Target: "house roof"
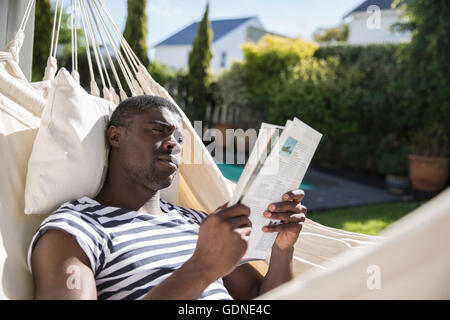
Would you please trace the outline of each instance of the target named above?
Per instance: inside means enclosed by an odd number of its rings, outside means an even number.
[[[352,13],[361,12],[366,12],[368,7],[372,5],[376,5],[381,9],[379,10],[384,10],[391,9],[391,6],[394,1],[395,0],[366,0],[354,9],[345,15],[344,18],[345,18],[352,14]]]
[[[198,28],[199,22],[194,22],[183,29],[177,32],[171,36],[160,42],[154,46],[171,45],[189,45],[193,43]],[[252,19],[257,17],[253,16],[243,18],[233,19],[211,20],[211,27],[213,31],[213,38],[212,42],[216,41],[245,22]]]

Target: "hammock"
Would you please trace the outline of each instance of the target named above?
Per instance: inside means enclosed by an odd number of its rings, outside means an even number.
[[[310,270],[297,279],[285,284],[257,298],[270,300],[279,299],[450,299],[450,251],[448,247],[450,240],[450,187],[439,195],[392,225],[382,232],[383,240],[380,244],[362,252],[351,250],[325,264],[326,270]]]
[[[57,0],[53,24],[51,48],[43,81],[36,83],[29,83],[20,69],[18,62],[19,52],[24,39],[24,30],[34,2],[30,1],[18,31],[4,52],[0,52],[0,164],[0,249],[0,272],[1,278],[0,297],[12,299],[28,299],[32,297],[32,279],[26,267],[26,252],[32,236],[45,215],[24,215],[25,205],[24,197],[28,166],[36,135],[41,125],[40,121],[55,79],[57,68],[56,51],[64,0]],[[163,87],[156,83],[134,53],[114,23],[102,0],[72,0],[72,19],[78,15],[81,19],[89,67],[90,81],[90,94],[115,104],[128,97],[120,81],[119,72],[115,69],[114,60],[118,64],[120,71],[132,95],[146,94],[164,97],[176,105],[183,117],[183,128],[185,136],[191,137],[185,141],[179,173],[173,185],[162,193],[162,197],[168,199],[178,205],[208,212],[212,211],[230,199],[235,185],[223,176],[188,119]],[[294,265],[294,272],[297,277],[301,277],[309,270],[328,270],[327,263],[342,253],[358,251],[366,251],[381,241],[380,237],[369,236],[326,227],[307,219],[295,248]],[[71,74],[75,82],[79,82],[76,31],[72,29],[72,67]],[[251,262],[260,273],[265,273],[268,268],[266,262]],[[99,74],[101,81],[101,92],[95,80],[95,73]],[[113,79],[118,87],[118,94],[111,83]],[[111,68],[112,76],[107,72],[106,61]],[[61,187],[68,184],[61,180]],[[100,49],[101,44],[105,54]]]

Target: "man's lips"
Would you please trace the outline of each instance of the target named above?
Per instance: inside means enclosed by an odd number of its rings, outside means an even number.
[[[179,159],[176,157],[172,155],[165,155],[163,156],[159,156],[157,159],[166,164],[174,168],[175,169],[177,169],[179,164]]]

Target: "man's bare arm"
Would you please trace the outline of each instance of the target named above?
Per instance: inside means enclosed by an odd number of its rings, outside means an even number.
[[[89,261],[86,255],[72,236],[66,232],[54,229],[46,232],[37,243],[31,257],[31,264],[33,275],[35,289],[34,294],[34,299],[47,299],[51,300],[62,299],[68,300],[75,299],[97,299],[97,294],[94,276],[90,267]]]

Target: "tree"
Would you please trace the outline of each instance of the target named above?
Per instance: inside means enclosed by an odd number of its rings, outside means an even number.
[[[338,42],[341,41],[346,41],[348,37],[349,29],[348,25],[346,24],[341,24],[341,25],[327,29],[325,28],[320,28],[314,32],[313,37],[314,40],[318,42],[324,42],[326,43],[334,41]]]
[[[407,19],[405,23],[396,24],[395,29],[402,31],[411,31],[411,42],[404,45],[400,50],[399,58],[404,69],[400,81],[403,86],[399,89],[405,91],[405,108],[415,111],[415,116],[410,120],[411,130],[419,124],[423,126],[430,126],[438,123],[447,130],[447,135],[450,135],[450,80],[450,65],[448,61],[450,54],[450,4],[444,0],[436,1],[412,0],[407,2],[397,1],[397,2]]]
[[[207,4],[203,17],[198,27],[197,31],[189,57],[188,63],[189,67],[189,71],[187,79],[187,87],[189,99],[187,109],[187,113],[191,120],[204,120],[206,113],[206,109],[208,105],[209,95],[209,69],[212,56],[211,45],[213,36],[213,32],[208,18],[209,8],[209,4]]]
[[[309,42],[298,38],[294,39],[267,34],[259,40],[257,44],[249,42],[245,43],[241,46],[243,51],[245,61],[244,66],[245,70],[242,74],[245,83],[250,97],[248,106],[253,109],[254,114],[260,114],[264,120],[270,104],[271,97],[276,94],[275,88],[281,77],[288,77],[293,67],[303,59],[313,56],[318,47],[315,43]]]
[[[35,28],[33,47],[32,77],[32,81],[37,81],[42,80],[50,51],[52,27],[53,17],[50,2],[50,0],[36,0],[35,17]]]
[[[128,43],[144,66],[147,68],[149,67],[150,63],[148,56],[148,49],[146,44],[147,32],[146,0],[128,0],[127,3],[128,8],[128,12],[125,29],[123,34]]]

